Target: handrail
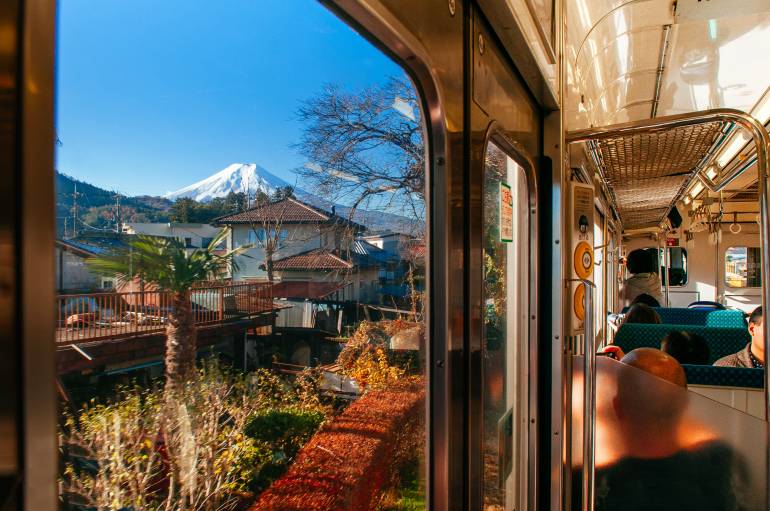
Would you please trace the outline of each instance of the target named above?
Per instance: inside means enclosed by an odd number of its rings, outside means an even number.
[[[580,282],[587,288],[584,294],[585,308],[583,325],[584,333],[583,409],[583,449],[582,472],[583,476],[582,495],[582,511],[594,511],[595,475],[595,457],[596,393],[596,352],[594,326],[593,295],[595,284],[587,279],[570,279],[574,282]]]

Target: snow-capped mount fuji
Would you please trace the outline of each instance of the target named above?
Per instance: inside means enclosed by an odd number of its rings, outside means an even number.
[[[171,200],[182,198],[190,198],[205,203],[217,198],[224,198],[231,192],[242,192],[254,197],[259,190],[271,196],[279,187],[292,186],[296,198],[314,206],[330,211],[334,208],[338,215],[346,217],[352,212],[349,206],[334,204],[304,190],[295,187],[257,164],[251,163],[235,163],[207,178],[175,191],[165,194],[164,198]],[[353,220],[365,226],[372,231],[392,231],[420,235],[424,226],[424,222],[388,212],[358,209],[353,216]]]
[[[222,170],[207,178],[175,191],[167,193],[164,197],[171,200],[175,200],[179,198],[190,198],[200,202],[208,202],[215,198],[224,198],[231,192],[239,192],[254,196],[259,190],[269,195],[279,188],[292,185],[290,183],[276,176],[260,166],[252,163],[233,163]],[[295,195],[300,196],[308,195],[305,191],[295,189]]]

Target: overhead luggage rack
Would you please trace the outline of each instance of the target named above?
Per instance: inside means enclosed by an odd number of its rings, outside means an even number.
[[[570,142],[581,140],[586,142],[588,150],[607,188],[624,228],[631,229],[654,227],[661,224],[670,210],[694,177],[709,163],[715,152],[735,126],[735,120],[716,120],[670,127],[659,126],[660,122],[670,118],[658,118],[655,126],[646,126],[642,129],[632,130],[628,128],[642,123],[632,123],[570,133],[567,138]]]

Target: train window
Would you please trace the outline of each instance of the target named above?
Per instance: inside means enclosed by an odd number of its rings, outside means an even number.
[[[686,286],[688,280],[687,269],[687,249],[680,247],[668,247],[669,286],[676,287]],[[664,264],[665,260],[661,249],[660,261]],[[665,267],[661,264],[662,273],[665,275],[666,271]]]
[[[494,142],[490,142],[486,153],[483,204],[484,287],[483,388],[483,489],[484,509],[502,509],[519,508],[517,500],[523,480],[521,465],[525,460],[521,455],[526,452],[526,419],[527,385],[529,258],[528,188],[523,168]]]
[[[57,33],[57,247],[65,264],[58,280],[56,339],[61,403],[60,438],[61,455],[60,500],[63,507],[102,509],[273,509],[290,500],[303,508],[425,509],[427,303],[425,146],[420,97],[404,70],[318,2],[152,2],[88,2],[61,0]]]
[[[725,253],[725,282],[728,287],[739,288],[754,288],[761,287],[761,249],[756,247],[747,247],[729,247]]]

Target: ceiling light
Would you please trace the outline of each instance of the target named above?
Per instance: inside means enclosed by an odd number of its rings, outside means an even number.
[[[752,116],[759,120],[763,125],[770,121],[770,88],[768,88],[760,99],[754,107],[751,112]]]
[[[706,172],[706,176],[710,179],[714,179],[717,175],[718,173],[715,167],[716,166],[711,166]]]
[[[691,189],[690,193],[689,193],[693,198],[697,197],[704,188],[704,185],[699,181],[695,183],[695,184]]]
[[[717,160],[718,165],[722,168],[726,167],[749,141],[750,137],[745,131],[741,130],[741,132],[731,137],[727,145],[723,148],[718,157]]]
[[[691,201],[691,197],[689,195],[685,195],[683,201],[685,205],[689,205]]]

